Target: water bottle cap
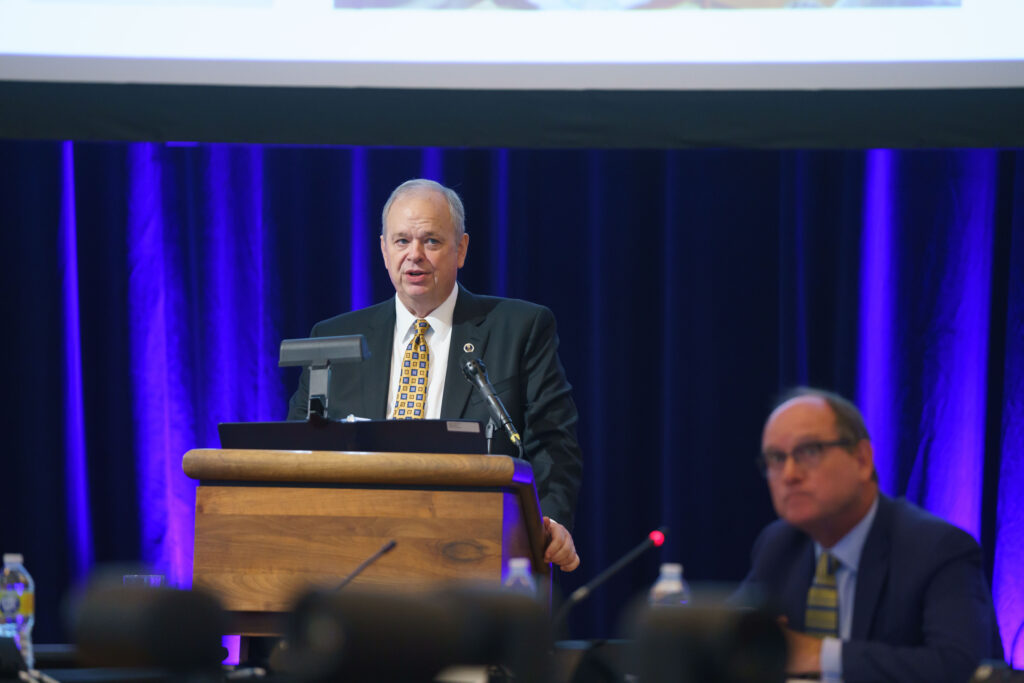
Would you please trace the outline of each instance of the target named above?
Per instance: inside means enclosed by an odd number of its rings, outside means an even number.
[[[23,564],[23,558],[22,554],[18,553],[4,553],[3,556],[3,564]]]
[[[529,570],[530,568],[530,562],[529,558],[521,557],[514,557],[509,559],[509,569],[512,570],[516,569]]]
[[[660,570],[662,574],[665,574],[681,576],[683,571],[683,566],[679,563],[662,563]]]

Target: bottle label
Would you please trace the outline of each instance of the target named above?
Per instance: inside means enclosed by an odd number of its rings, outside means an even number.
[[[33,615],[34,611],[34,594],[30,592],[20,594],[14,591],[5,591],[0,594],[0,609],[5,619],[14,617],[18,615],[29,617]]]

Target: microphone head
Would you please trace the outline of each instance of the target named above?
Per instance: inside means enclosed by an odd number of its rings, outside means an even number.
[[[464,375],[471,381],[475,381],[476,377],[481,376],[485,378],[487,377],[486,367],[481,359],[475,357],[471,357],[463,363],[462,368]]]

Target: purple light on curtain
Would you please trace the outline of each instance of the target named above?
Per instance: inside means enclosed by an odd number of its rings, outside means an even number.
[[[423,149],[421,163],[421,177],[443,183],[444,181],[442,176],[443,170],[443,157],[440,148],[430,147]]]
[[[948,187],[956,196],[955,209],[948,218],[947,262],[936,284],[934,326],[927,335],[920,445],[908,486],[908,496],[915,493],[924,507],[964,529],[980,540],[984,460],[989,320],[996,178],[996,154],[990,151],[959,151],[952,157]]]
[[[250,260],[243,251],[243,246],[233,240],[232,222],[236,220],[236,210],[226,198],[236,193],[228,146],[212,145],[203,149],[206,163],[203,196],[206,202],[202,231],[205,254],[204,265],[196,275],[209,277],[210,286],[202,288],[202,296],[205,301],[203,324],[205,330],[203,347],[196,350],[206,357],[209,404],[214,418],[199,425],[203,434],[197,446],[217,447],[216,423],[220,421],[239,421],[245,418],[239,413],[248,402],[237,399],[245,383],[242,379],[243,368],[236,355],[243,347],[237,326],[230,324],[241,290],[247,290],[251,281]],[[262,293],[252,291],[250,300],[254,305]],[[247,397],[253,394],[246,390]]]
[[[371,219],[369,205],[369,189],[367,179],[367,150],[362,147],[354,147],[351,151],[351,203],[350,226],[350,302],[351,310],[365,308],[371,304],[370,263],[378,263],[373,257],[373,251],[370,241],[370,236],[379,234],[380,227]]]
[[[141,519],[143,559],[167,575],[173,585],[188,586],[191,581],[192,520],[195,485],[181,472],[181,456],[197,442],[191,407],[192,366],[186,359],[194,331],[188,328],[182,285],[181,255],[175,229],[181,229],[181,221],[165,220],[161,148],[153,144],[132,144],[129,149],[129,199],[127,232],[129,269],[129,329],[138,480]]]
[[[209,368],[192,392],[207,408],[199,418],[202,435],[199,446],[218,446],[216,427],[220,421],[270,420],[279,415],[284,400],[276,373],[278,338],[271,314],[266,308],[268,280],[265,229],[263,217],[263,152],[260,146],[211,145],[206,170],[206,219],[200,230],[203,240],[195,251],[206,254],[198,273],[210,278],[212,286],[204,287],[188,300],[203,313],[204,333],[190,329],[191,337],[205,341],[196,351],[201,354],[199,366]]]
[[[493,210],[490,217],[491,241],[491,293],[498,296],[506,296],[508,288],[508,264],[509,202],[508,189],[509,175],[507,150],[498,150],[493,154],[491,192]]]
[[[244,148],[247,161],[248,178],[247,187],[238,203],[247,207],[248,220],[240,226],[243,236],[248,236],[250,257],[255,265],[253,278],[258,296],[252,297],[250,293],[243,293],[242,301],[252,301],[256,309],[256,325],[252,325],[252,317],[239,305],[233,323],[245,329],[255,328],[257,332],[255,351],[256,385],[256,410],[244,418],[263,421],[280,419],[282,406],[286,406],[289,395],[288,390],[281,384],[278,361],[281,336],[272,310],[268,309],[269,292],[274,286],[275,275],[268,249],[267,230],[264,218],[264,147],[257,145],[249,145]]]
[[[1024,627],[1024,501],[1024,365],[1024,211],[1013,216],[1008,297],[1001,442],[1002,446],[997,501],[996,543],[993,573],[993,593],[1007,660],[1017,669],[1024,667],[1024,633],[1015,639],[1017,648],[1013,649],[1015,637]],[[1017,154],[1018,169],[1014,181],[1013,197],[1024,197],[1024,172],[1020,167],[1024,154]]]
[[[81,579],[87,575],[93,564],[92,534],[89,504],[83,394],[77,249],[77,234],[73,143],[65,140],[62,144],[62,189],[58,248],[62,279],[64,333],[65,400],[64,404],[66,455],[67,462],[66,481],[68,526],[72,537],[74,577]]]
[[[867,153],[865,174],[864,221],[861,240],[860,319],[857,400],[862,411],[875,449],[875,463],[881,489],[890,493],[895,492],[896,466],[895,452],[896,440],[895,408],[892,404],[894,393],[893,346],[896,340],[894,328],[894,293],[895,289],[892,216],[893,188],[893,152],[889,150],[872,150]]]
[[[191,278],[209,279],[188,300],[192,311],[197,311],[203,320],[202,331],[190,330],[186,333],[194,341],[203,339],[195,348],[199,358],[181,360],[207,369],[191,389],[196,408],[196,419],[202,436],[196,445],[218,446],[216,427],[221,421],[263,421],[277,418],[287,398],[277,375],[277,353],[280,336],[267,305],[271,277],[264,216],[263,148],[256,145],[212,145],[192,154],[204,162],[205,210],[194,232],[202,238],[188,252],[202,255],[200,264],[190,263],[189,269],[196,271]],[[225,636],[222,641],[229,653],[224,663],[238,664],[239,636]],[[190,513],[173,522],[180,528],[194,529],[194,516]],[[183,550],[191,554],[192,536],[180,535],[181,541],[188,544]],[[185,290],[186,283],[174,278],[167,285]],[[193,239],[189,233],[178,236],[178,243]]]
[[[222,646],[227,650],[227,655],[222,662],[223,665],[232,666],[240,664],[240,656],[241,644],[239,635],[224,635],[221,640]]]

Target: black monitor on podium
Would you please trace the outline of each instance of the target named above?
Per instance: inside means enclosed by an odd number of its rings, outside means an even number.
[[[322,420],[302,421],[221,423],[218,428],[222,448],[235,449],[302,450],[365,452],[401,452],[479,454],[488,453],[484,430],[480,423],[472,420],[376,420],[338,421]]]

